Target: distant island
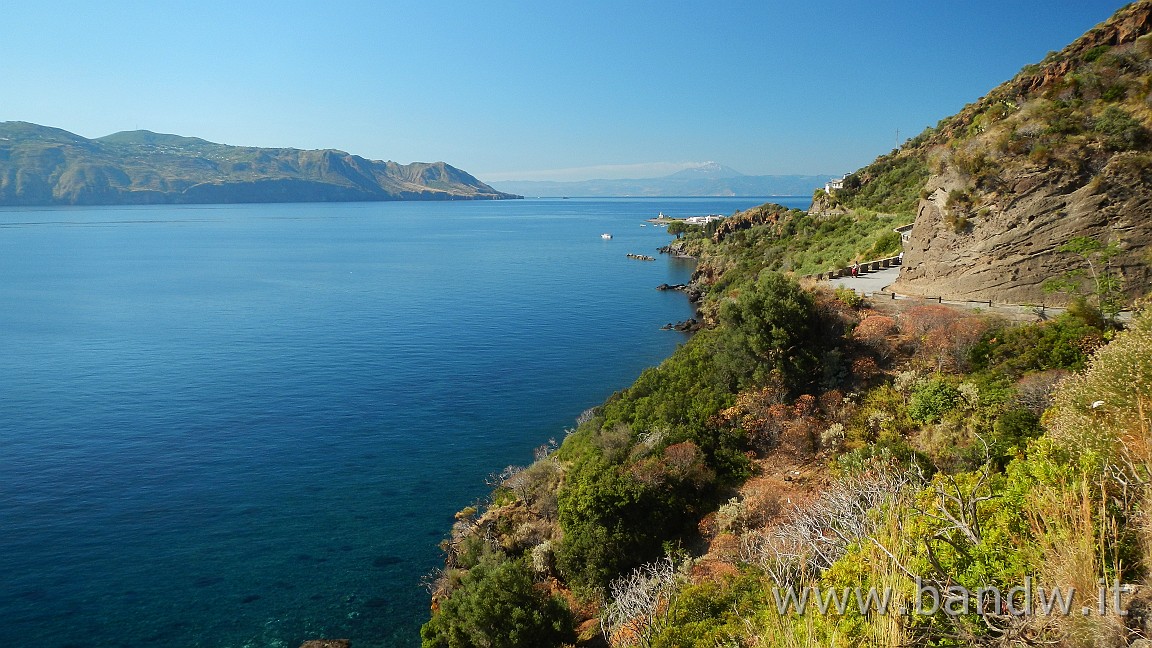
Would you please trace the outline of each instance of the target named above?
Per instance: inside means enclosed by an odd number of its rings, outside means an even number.
[[[521,196],[498,191],[469,174],[442,162],[401,164],[368,159],[337,150],[310,150],[233,146],[214,143],[202,139],[137,130],[88,139],[63,130],[25,122],[0,122],[0,206],[251,203],[276,202],[513,199]]]
[[[512,180],[497,183],[501,190],[532,197],[713,197],[717,196],[752,197],[812,195],[813,191],[834,178],[829,175],[747,175],[716,162],[710,162],[662,177],[643,179],[604,179],[580,181],[540,181]]]

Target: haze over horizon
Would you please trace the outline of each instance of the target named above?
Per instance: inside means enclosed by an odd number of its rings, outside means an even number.
[[[838,174],[856,169],[941,119],[1110,16],[1124,3],[1026,0],[1008,5],[986,1],[935,6],[901,0],[880,5],[837,2],[801,6],[740,2],[705,8],[691,3],[590,3],[554,6],[523,2],[392,6],[353,0],[322,5],[285,1],[272,12],[255,3],[179,2],[156,7],[125,0],[94,5],[69,0],[48,5],[27,2],[6,9],[12,29],[0,43],[6,96],[0,120],[30,121],[94,138],[135,128],[195,137],[226,144],[310,149],[337,148],[372,159],[447,162],[485,180],[573,180],[658,177],[713,160],[749,175]]]

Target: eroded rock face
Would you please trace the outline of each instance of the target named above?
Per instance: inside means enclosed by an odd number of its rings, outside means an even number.
[[[934,177],[927,186],[929,197],[921,201],[910,239],[905,245],[904,266],[893,290],[901,293],[957,299],[986,300],[1011,303],[1059,305],[1067,301],[1066,295],[1046,293],[1041,286],[1045,280],[1063,275],[1068,270],[1087,267],[1079,256],[1056,250],[1072,238],[1082,236],[1117,245],[1123,252],[1111,261],[1111,267],[1123,274],[1128,295],[1138,297],[1150,289],[1149,254],[1152,241],[1152,155],[1130,151],[1114,156],[1095,178],[1082,182],[1058,171],[1033,171],[1011,178],[1004,191],[985,196],[986,214],[974,215],[963,228],[948,217],[948,193],[957,187],[955,177]]]
[[[1030,66],[949,120],[920,151],[934,172],[923,189],[899,281],[893,287],[897,292],[932,297],[1059,305],[1067,302],[1069,295],[1044,292],[1044,281],[1063,277],[1069,270],[1090,269],[1082,257],[1058,249],[1079,236],[1119,248],[1108,271],[1121,274],[1128,297],[1141,297],[1149,292],[1152,232],[1152,76],[1152,1],[1142,0],[1129,5],[1060,52],[1049,55],[1041,64]],[[1091,281],[1084,279],[1083,292],[1092,293]]]

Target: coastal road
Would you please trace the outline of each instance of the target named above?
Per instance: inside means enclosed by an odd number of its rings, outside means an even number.
[[[947,300],[937,301],[933,298],[928,303],[939,303],[998,314],[1017,321],[1034,321],[1038,319],[1047,319],[1063,313],[1066,309],[1058,307],[1048,307],[1040,311],[1031,305],[997,304],[990,305],[986,302],[970,302]],[[860,295],[873,295],[880,292],[895,282],[899,274],[900,266],[864,274],[856,278],[845,277],[829,280],[828,284],[833,287],[844,287],[853,289]],[[881,298],[878,304],[890,305],[898,310],[920,303],[919,298],[897,294],[897,299],[890,302]],[[1131,312],[1120,313],[1120,321],[1128,321],[1131,317]]]
[[[853,289],[860,293],[871,294],[882,290],[896,281],[900,270],[899,265],[890,268],[862,274],[858,277],[843,277],[829,280],[829,284],[835,287],[844,287]]]

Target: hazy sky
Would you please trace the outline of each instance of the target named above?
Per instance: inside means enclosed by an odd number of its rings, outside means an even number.
[[[62,128],[90,138],[135,128],[193,136],[227,144],[342,149],[365,157],[403,162],[444,160],[485,180],[638,177],[670,173],[687,163],[714,160],[750,174],[836,174],[856,169],[903,140],[953,113],[1051,50],[1061,48],[1124,4],[1116,0],[821,1],[662,1],[395,2],[380,0],[13,1],[3,7],[4,30],[0,42],[0,120],[28,121]]]

